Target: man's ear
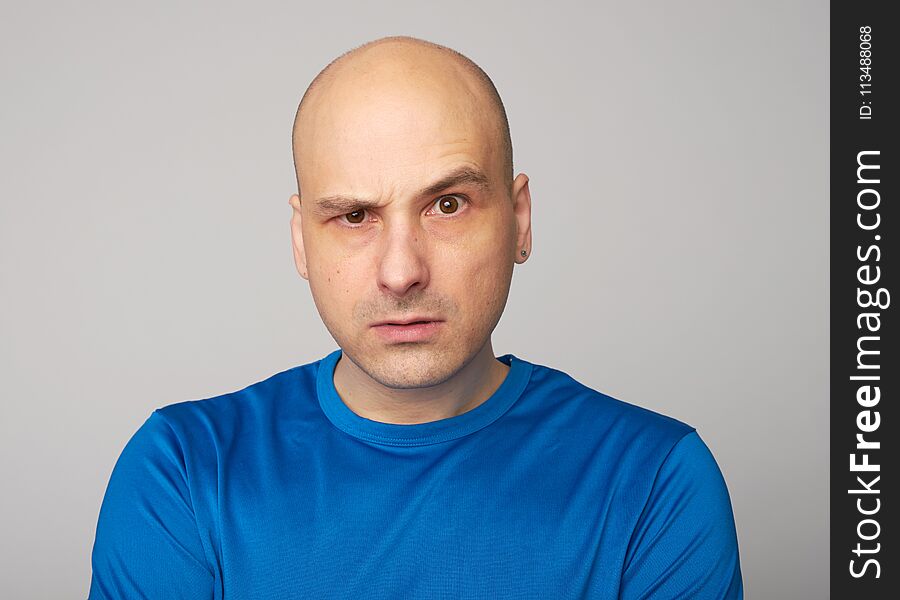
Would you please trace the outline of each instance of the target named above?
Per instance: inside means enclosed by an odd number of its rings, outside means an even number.
[[[306,255],[303,243],[302,232],[302,218],[300,198],[296,193],[290,197],[289,202],[293,209],[290,222],[293,253],[296,267],[298,272],[303,278],[308,280],[308,272],[306,260]]]
[[[513,182],[511,193],[514,213],[517,224],[516,251],[515,262],[519,264],[524,263],[532,253],[531,210],[531,201],[528,176],[521,172]],[[521,252],[526,251],[524,256]]]

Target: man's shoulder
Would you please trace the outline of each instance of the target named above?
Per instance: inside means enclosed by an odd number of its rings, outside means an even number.
[[[279,413],[288,413],[302,409],[314,401],[317,369],[322,358],[279,371],[240,389],[198,399],[184,400],[163,405],[153,411],[160,416],[178,433],[184,433],[201,431],[222,432],[240,424],[251,425],[255,422],[265,422],[279,417]]]
[[[686,435],[696,430],[693,426],[673,417],[593,388],[563,370],[545,365],[534,364],[529,392],[537,401],[533,403],[533,409],[545,412],[544,417],[553,422],[565,423],[568,431],[587,431],[590,436],[630,444],[647,444],[663,447],[671,447]]]

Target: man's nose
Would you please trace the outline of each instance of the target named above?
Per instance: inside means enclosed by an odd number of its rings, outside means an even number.
[[[378,285],[385,291],[399,297],[406,295],[409,290],[417,285],[422,289],[428,285],[428,270],[425,258],[424,232],[413,222],[394,222],[382,232],[380,263],[378,270]]]

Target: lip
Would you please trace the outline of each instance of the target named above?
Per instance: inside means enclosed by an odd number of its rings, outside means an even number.
[[[427,341],[436,336],[443,326],[443,321],[435,320],[422,323],[412,323],[421,319],[412,319],[406,324],[387,323],[374,325],[371,327],[382,339],[388,342],[400,343],[407,342],[420,342]]]
[[[399,317],[395,319],[387,319],[373,324],[373,326],[390,325],[407,325],[415,322],[422,321],[426,322],[441,321],[441,319],[435,317],[422,315],[411,315],[406,317]]]

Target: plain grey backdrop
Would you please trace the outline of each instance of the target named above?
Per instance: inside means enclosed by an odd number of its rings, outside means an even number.
[[[337,347],[316,312],[307,284],[295,271],[290,247],[288,198],[295,189],[289,134],[299,98],[314,75],[339,53],[382,35],[409,34],[453,47],[476,61],[493,79],[507,107],[513,137],[515,170],[530,175],[533,204],[533,257],[515,270],[508,306],[493,336],[495,355],[507,353],[564,370],[595,389],[695,425],[717,459],[731,491],[747,598],[827,598],[827,257],[827,127],[828,3],[824,1],[544,2],[398,2],[380,6],[363,2],[90,2],[4,3],[0,27],[0,376],[2,380],[0,594],[3,598],[85,598],[97,515],[111,470],[126,441],[157,406],[236,390],[293,366],[317,360]]]

